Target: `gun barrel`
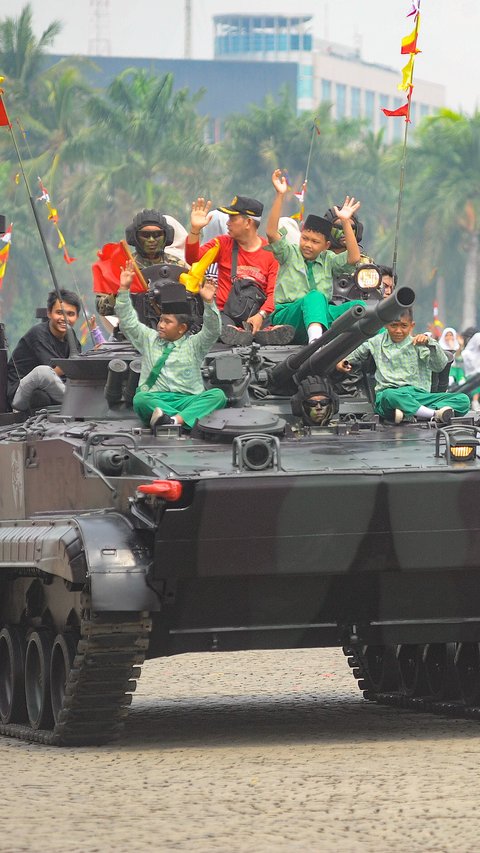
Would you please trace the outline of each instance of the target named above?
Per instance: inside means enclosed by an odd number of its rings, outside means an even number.
[[[311,375],[324,375],[333,369],[337,363],[347,356],[361,343],[374,335],[387,323],[398,317],[401,310],[412,306],[415,300],[415,293],[410,287],[401,287],[396,290],[386,299],[379,302],[374,306],[367,307],[365,315],[354,323],[351,329],[342,333],[328,343],[304,362],[295,375],[296,383]]]
[[[268,386],[273,389],[282,389],[286,387],[293,376],[303,363],[319,349],[345,331],[353,327],[355,322],[366,315],[367,311],[365,306],[358,304],[352,306],[342,315],[335,320],[330,327],[320,338],[305,346],[298,352],[291,354],[268,372]]]

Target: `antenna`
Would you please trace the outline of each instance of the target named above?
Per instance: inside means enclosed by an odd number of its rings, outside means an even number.
[[[88,54],[99,56],[111,56],[110,27],[110,0],[89,0],[89,10],[90,8],[89,25]]]
[[[192,0],[185,0],[185,28],[184,51],[184,57],[190,60],[192,53]]]

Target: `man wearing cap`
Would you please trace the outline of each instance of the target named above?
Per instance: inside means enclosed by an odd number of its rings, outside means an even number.
[[[222,315],[222,341],[232,345],[248,344],[254,339],[260,343],[287,343],[292,334],[291,330],[264,328],[267,319],[275,307],[273,297],[278,268],[278,264],[272,254],[266,251],[267,241],[259,236],[258,229],[263,210],[263,204],[254,198],[236,196],[228,207],[220,207],[220,211],[227,214],[227,234],[222,234],[200,246],[200,235],[203,228],[207,226],[213,216],[210,212],[211,202],[199,197],[192,203],[191,224],[185,247],[185,260],[191,264],[199,260],[207,250],[214,246],[217,239],[219,246],[216,261],[218,265],[218,289],[216,299],[217,305]],[[261,307],[253,309],[245,324],[247,328],[240,328],[236,318],[229,316],[227,300],[232,289],[232,280],[251,280],[260,290],[260,300],[263,292],[265,298]]]
[[[188,334],[193,320],[189,301],[184,286],[176,282],[165,282],[160,290],[161,314],[156,331],[140,322],[130,300],[129,291],[135,275],[133,261],[128,261],[121,273],[116,308],[124,334],[142,355],[142,366],[138,388],[133,401],[133,408],[144,423],[151,425],[154,434],[160,426],[183,425],[188,429],[192,428],[198,419],[226,405],[227,400],[223,391],[217,388],[205,389],[201,373],[201,367],[205,356],[219,335],[221,327],[219,312],[214,302],[215,285],[207,280],[200,286],[200,295],[204,304],[203,327],[196,335]]]
[[[342,224],[345,236],[346,251],[336,254],[329,250],[332,224],[327,219],[314,215],[309,215],[304,224],[298,246],[287,241],[284,231],[278,231],[278,225],[285,194],[288,190],[287,180],[281,170],[277,168],[271,177],[276,193],[267,224],[267,235],[272,253],[277,259],[280,265],[275,292],[275,310],[271,319],[272,323],[291,324],[296,329],[294,341],[302,344],[318,339],[334,320],[359,300],[355,300],[339,305],[331,304],[333,289],[333,276],[340,273],[352,273],[360,259],[360,252],[350,220],[361,205],[348,195],[341,209],[335,208],[336,215]]]

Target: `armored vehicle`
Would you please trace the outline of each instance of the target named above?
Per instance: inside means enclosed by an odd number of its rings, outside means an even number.
[[[366,698],[475,714],[480,703],[480,491],[479,428],[472,416],[454,420],[450,426],[381,423],[374,413],[368,373],[340,394],[338,411],[323,426],[305,422],[295,393],[302,378],[329,376],[337,362],[415,299],[412,291],[403,287],[367,308],[354,306],[317,342],[306,347],[215,348],[204,361],[204,384],[223,388],[230,405],[199,421],[190,435],[174,425],[159,429],[155,437],[138,419],[131,408],[140,368],[138,355],[128,343],[111,342],[60,363],[68,379],[63,405],[26,417],[11,412],[0,415],[0,732],[53,745],[105,743],[120,733],[144,659],[187,652],[343,646]]]

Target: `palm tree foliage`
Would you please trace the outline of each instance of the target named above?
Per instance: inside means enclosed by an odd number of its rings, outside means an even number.
[[[42,34],[38,40],[34,34],[32,24],[32,4],[27,4],[16,19],[8,17],[1,22],[0,31],[0,73],[7,78],[11,88],[11,94],[19,100],[31,101],[34,97],[36,85],[42,69],[45,50],[52,45],[55,38],[61,30],[61,25],[59,21],[53,21]]]

